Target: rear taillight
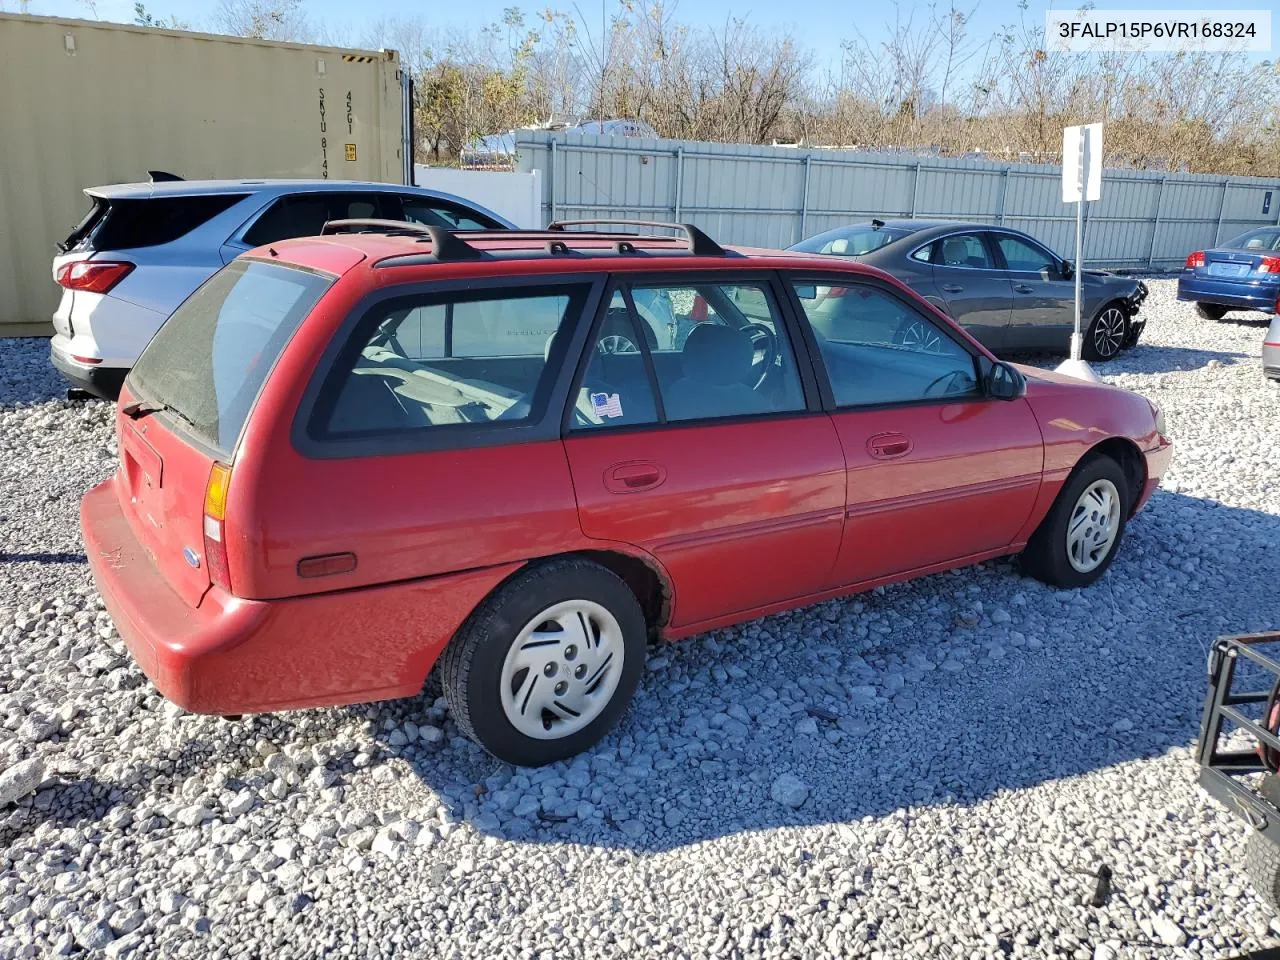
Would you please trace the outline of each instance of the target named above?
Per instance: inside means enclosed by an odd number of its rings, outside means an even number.
[[[103,294],[109,291],[134,269],[135,264],[125,261],[97,261],[84,260],[63,264],[57,271],[56,282],[66,289]]]
[[[230,593],[230,580],[224,533],[224,526],[227,496],[231,474],[231,467],[216,461],[211,469],[206,488],[203,521],[203,532],[205,555],[211,581]]]
[[[1186,258],[1185,269],[1194,269],[1205,266],[1205,255],[1203,251],[1197,251],[1192,253]]]
[[[1257,268],[1257,273],[1268,274],[1280,274],[1280,257],[1268,256],[1263,256],[1260,263]]]

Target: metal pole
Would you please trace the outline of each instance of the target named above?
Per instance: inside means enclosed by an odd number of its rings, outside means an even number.
[[[1149,248],[1148,263],[1149,268],[1153,267],[1154,263],[1154,250],[1159,229],[1161,212],[1164,192],[1167,178],[1162,177],[1158,194],[1157,204]]]
[[[1007,193],[1010,170],[1007,166],[1003,172],[999,208],[997,216],[997,223],[1002,224],[1004,223]]]
[[[911,219],[916,217],[919,183],[921,167],[921,163],[917,161],[914,167],[913,191],[910,214]]]
[[[1076,248],[1074,268],[1074,330],[1070,345],[1071,349],[1070,356],[1072,360],[1079,361],[1082,357],[1082,337],[1081,333],[1082,319],[1082,286],[1081,275],[1083,264],[1083,221],[1085,178],[1085,138],[1083,129],[1080,136],[1078,174],[1079,199],[1077,203],[1076,234]]]
[[[682,210],[682,195],[684,156],[683,146],[676,149],[676,174],[674,208],[674,219],[677,223],[681,222]]]
[[[804,174],[802,200],[800,215],[800,237],[797,239],[804,239],[806,234],[807,212],[810,183],[811,165],[812,155],[807,155],[804,160]]]
[[[1230,180],[1224,181],[1219,213],[1217,224],[1215,231],[1214,246],[1216,247],[1220,239],[1222,225],[1225,213],[1225,208],[1227,196],[1230,186]]]
[[[413,100],[413,82],[408,70],[402,68],[400,74],[402,103],[401,107],[402,125],[402,180],[405,185],[415,185],[414,153],[415,142]]]
[[[550,155],[548,175],[550,222],[555,222],[557,218],[556,193],[556,184],[555,180],[556,168],[557,141],[552,139],[550,143]]]

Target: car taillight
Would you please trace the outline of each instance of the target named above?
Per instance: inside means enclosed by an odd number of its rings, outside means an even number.
[[[210,578],[214,584],[230,592],[229,570],[224,535],[224,526],[227,496],[231,474],[231,467],[216,461],[211,469],[206,488],[203,521],[204,548]]]
[[[1203,267],[1205,263],[1205,256],[1203,251],[1197,251],[1192,253],[1186,258],[1185,269],[1193,269]]]
[[[1267,256],[1263,256],[1257,270],[1258,273],[1263,273],[1280,274],[1280,257]]]
[[[56,276],[57,283],[67,289],[101,294],[109,291],[134,269],[135,264],[125,261],[94,261],[84,260],[64,264],[58,270]]]

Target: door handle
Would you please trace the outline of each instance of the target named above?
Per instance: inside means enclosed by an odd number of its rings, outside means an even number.
[[[886,433],[873,436],[867,442],[867,450],[873,458],[885,460],[899,458],[908,454],[913,448],[913,442],[907,437],[899,433]]]
[[[604,472],[604,485],[612,493],[632,493],[654,488],[660,485],[666,480],[667,470],[659,464],[645,461],[632,461],[613,465]]]
[[[947,293],[958,293],[963,292],[964,288],[963,285],[951,284],[941,285],[941,290]]]
[[[1013,287],[1015,292],[1026,294],[1032,293],[1034,292],[1034,288],[1028,285],[1022,284],[1018,284]]]

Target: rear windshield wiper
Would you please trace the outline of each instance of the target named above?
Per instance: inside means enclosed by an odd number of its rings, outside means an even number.
[[[130,403],[123,407],[121,413],[133,420],[137,420],[149,415],[159,412],[167,412],[182,420],[191,426],[195,426],[194,422],[186,415],[171,405],[164,403],[138,400]]]

